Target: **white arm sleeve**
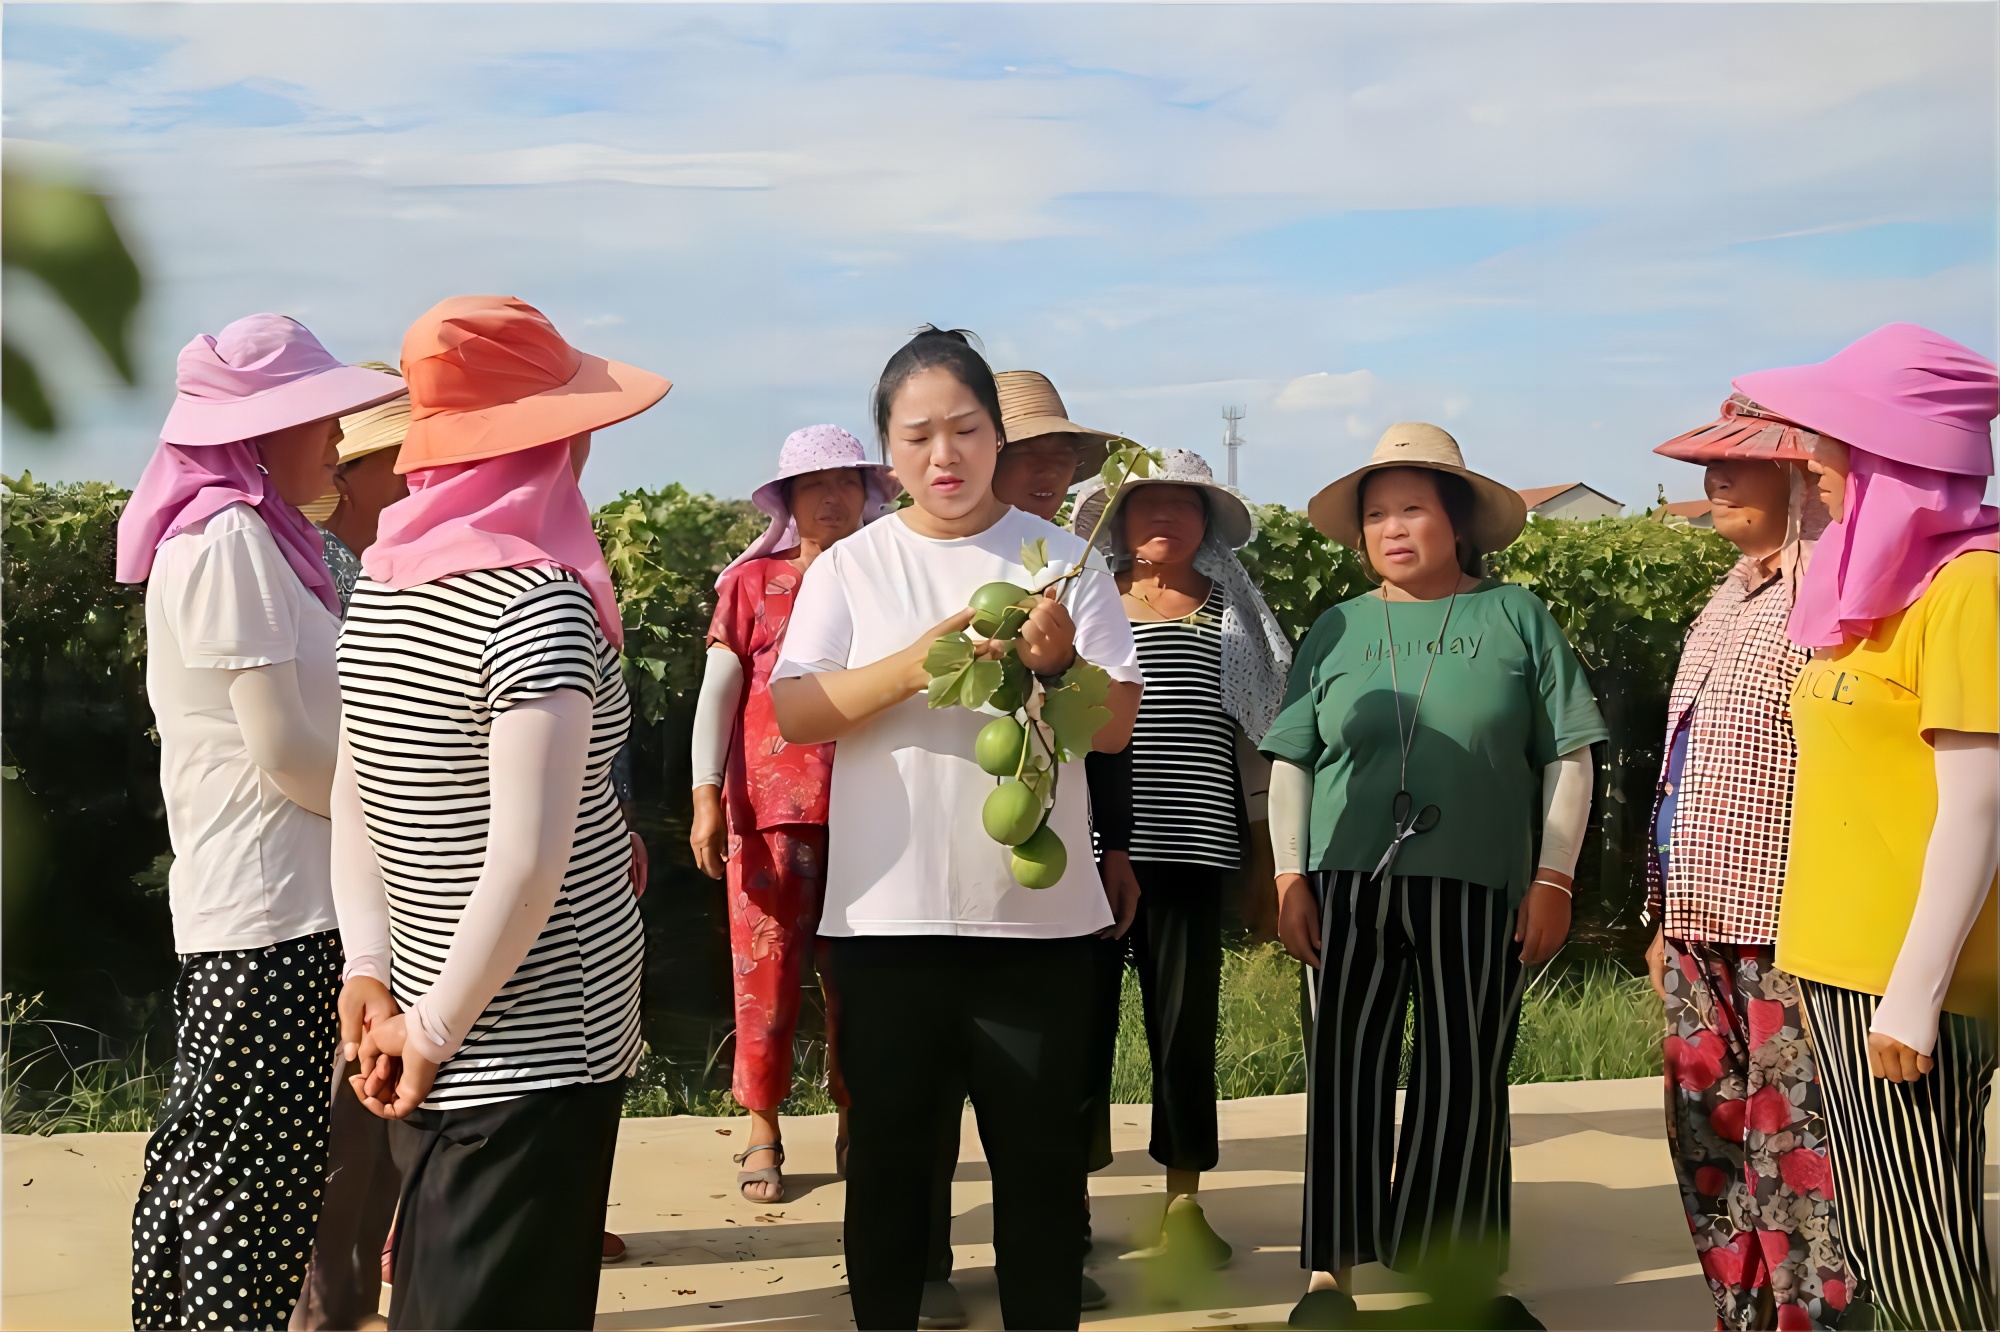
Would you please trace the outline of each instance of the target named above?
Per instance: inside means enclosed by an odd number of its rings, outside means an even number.
[[[1996,851],[1996,809],[2000,804],[2000,741],[1993,734],[1935,732],[1935,765],[1939,797],[1936,818],[1928,845],[1916,906],[1884,996],[1871,1023],[1871,1032],[1888,1035],[1921,1054],[1931,1054],[1936,1044],[1939,1015],[1961,951],[1993,885],[2000,853]]]
[[[231,672],[229,696],[249,757],[294,804],[322,817],[330,817],[330,789],[335,767],[335,737],[321,733],[310,718],[300,690],[295,660],[288,660]]]
[[[1543,769],[1543,832],[1538,867],[1554,870],[1566,876],[1573,875],[1587,827],[1592,801],[1593,769],[1590,750],[1586,745],[1565,754]]]
[[[345,961],[341,980],[364,975],[388,985],[391,978],[391,943],[386,892],[378,862],[365,825],[362,805],[348,746],[343,738],[340,742],[331,793],[331,868],[332,890]]]
[[[744,678],[741,660],[733,650],[720,645],[711,645],[707,650],[703,677],[698,696],[691,740],[693,787],[722,786],[728,751],[743,693]]]
[[[1302,767],[1283,760],[1274,760],[1271,766],[1268,793],[1268,820],[1276,874],[1303,874],[1305,870],[1313,788],[1312,774]]]
[[[592,700],[578,690],[564,688],[514,706],[493,719],[490,743],[491,813],[485,863],[455,931],[437,981],[410,1011],[409,1038],[419,1054],[441,1064],[455,1054],[475,1021],[525,959],[547,922],[571,858],[592,722]]]

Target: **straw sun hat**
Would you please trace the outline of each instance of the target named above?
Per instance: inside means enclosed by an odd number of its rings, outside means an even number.
[[[407,432],[410,418],[410,402],[406,391],[389,400],[339,418],[343,438],[337,448],[339,463],[343,465],[377,452],[400,446]],[[339,492],[335,487],[313,502],[300,506],[302,514],[315,523],[324,524],[338,508]],[[366,361],[355,364],[359,367],[401,378],[400,370],[383,362]]]
[[[1000,371],[994,376],[1002,413],[1002,433],[1008,442],[1018,442],[1045,435],[1064,434],[1075,436],[1079,462],[1071,483],[1076,484],[1100,471],[1107,453],[1109,440],[1119,437],[1113,433],[1082,426],[1067,419],[1065,407],[1051,381],[1039,372],[1023,370]]]
[[[1319,532],[1357,551],[1365,551],[1360,518],[1361,486],[1370,473],[1392,467],[1417,467],[1456,475],[1470,484],[1475,500],[1469,537],[1483,554],[1503,550],[1518,537],[1526,524],[1526,503],[1516,491],[1466,468],[1458,442],[1443,429],[1426,423],[1409,422],[1392,425],[1379,440],[1368,463],[1320,490],[1308,504],[1308,518]]]
[[[344,464],[370,454],[401,445],[408,430],[411,414],[410,398],[406,392],[388,401],[341,418],[342,440],[338,447],[339,462]],[[400,370],[381,362],[361,362],[361,366],[401,377]]]

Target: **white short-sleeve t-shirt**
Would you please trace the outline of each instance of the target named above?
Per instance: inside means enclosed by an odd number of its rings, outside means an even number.
[[[147,687],[161,741],[161,777],[174,862],[168,879],[176,952],[184,954],[259,948],[337,927],[330,886],[330,822],[291,802],[250,759],[229,695],[230,672],[292,660],[311,720],[329,737],[339,732],[339,691],[334,661],[340,621],[300,582],[256,510],[239,502],[166,541],[157,551],[146,591]]]
[[[1050,823],[1069,851],[1067,873],[1054,887],[1033,891],[1016,883],[1009,868],[1010,850],[987,837],[980,810],[995,782],[973,759],[975,737],[990,717],[958,707],[931,709],[921,693],[878,715],[837,743],[830,795],[828,867],[821,935],[948,935],[1062,939],[1092,933],[1113,922],[1090,850],[1086,780],[1080,758],[1064,766]],[[812,564],[801,583],[773,680],[870,664],[908,647],[919,635],[965,607],[972,593],[988,581],[1029,582],[1021,557],[1022,543],[1045,538],[1050,561],[1082,562],[1088,550],[1080,538],[1026,512],[1014,510],[977,536],[946,540],[921,537],[893,514],[836,544]],[[1076,651],[1123,682],[1142,683],[1130,626],[1113,579],[1099,567],[1080,575],[1066,600],[1077,628]]]

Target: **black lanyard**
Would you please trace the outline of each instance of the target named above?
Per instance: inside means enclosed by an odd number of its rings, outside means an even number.
[[[1397,653],[1392,620],[1385,589],[1381,595],[1384,608],[1385,626],[1400,749],[1399,788],[1392,802],[1393,837],[1374,871],[1373,877],[1380,880],[1388,876],[1403,844],[1414,836],[1430,831],[1440,821],[1441,813],[1436,805],[1426,805],[1419,810],[1407,788],[1407,762],[1419,723],[1421,708],[1436,661],[1442,655],[1445,632],[1459,591],[1455,588],[1450,598],[1431,657],[1423,677],[1407,731],[1404,727],[1396,662]]]

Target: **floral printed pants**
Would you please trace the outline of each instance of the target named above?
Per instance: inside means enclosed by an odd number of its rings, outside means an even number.
[[[1814,1053],[1804,1032],[1798,979],[1772,965],[1770,947],[1670,940],[1667,945],[1665,1061],[1669,1144],[1694,1242],[1724,1329],[1805,1329],[1836,1325],[1852,1285],[1832,1201],[1834,1196]]]
[[[735,1008],[734,1098],[748,1110],[775,1111],[791,1090],[794,1048],[805,962],[814,948],[824,894],[827,829],[822,825],[789,825],[730,833],[726,878]],[[827,1004],[830,1092],[841,1105],[847,1100],[831,1055],[834,1008],[831,990],[822,988]]]

